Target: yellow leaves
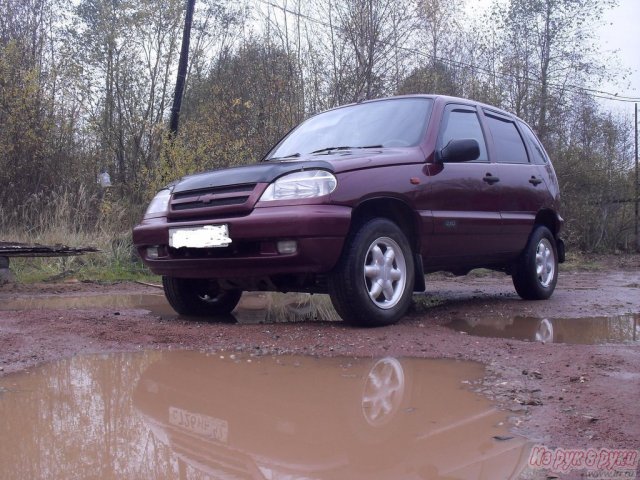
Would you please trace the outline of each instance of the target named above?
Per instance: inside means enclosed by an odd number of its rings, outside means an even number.
[[[168,132],[164,131],[161,151],[156,164],[151,168],[143,169],[140,176],[140,183],[146,191],[146,196],[148,200],[163,186],[184,176],[204,171],[251,163],[257,161],[251,150],[251,135],[235,126],[243,116],[233,114],[234,108],[248,108],[247,103],[240,99],[232,99],[226,104],[208,104],[208,109],[193,120],[183,121],[178,136],[173,139]]]
[[[33,176],[39,173],[38,167],[50,156],[53,145],[51,138],[56,125],[45,114],[47,106],[46,97],[40,84],[40,70],[25,60],[25,55],[17,41],[13,40],[0,47],[0,126],[0,165],[5,166],[0,173],[0,181],[6,184],[13,183],[15,187],[12,192],[13,198],[29,193],[34,184]],[[0,201],[6,199],[0,194]]]

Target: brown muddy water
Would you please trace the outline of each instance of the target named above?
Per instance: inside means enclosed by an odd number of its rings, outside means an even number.
[[[221,318],[212,318],[211,321],[234,322],[246,324],[312,321],[335,321],[339,319],[326,295],[290,294],[277,294],[258,292],[245,292],[232,314]],[[135,308],[144,309],[167,320],[180,318],[203,321],[203,318],[191,318],[178,315],[167,302],[163,294],[137,294],[133,295],[93,295],[71,296],[47,296],[28,298],[19,298],[7,300],[0,304],[0,310],[8,311],[36,309],[34,310],[51,309],[55,310],[105,308],[116,309]]]
[[[640,341],[640,315],[630,314],[626,315],[607,317],[592,317],[571,319],[561,318],[547,318],[543,319],[527,317],[488,317],[455,319],[446,326],[475,336],[508,338],[551,343],[590,344],[621,343],[631,343]]]
[[[162,294],[109,295],[99,294],[87,294],[79,296],[68,296],[64,295],[54,296],[23,297],[5,300],[0,305],[0,310],[4,311],[27,310],[49,310],[109,308],[113,309],[124,308],[139,308],[167,314],[173,311]]]
[[[506,416],[471,390],[483,375],[484,367],[472,362],[391,358],[373,359],[292,357],[249,357],[181,351],[155,351],[131,354],[80,356],[0,379],[0,478],[7,479],[281,479],[500,479],[517,478],[527,462],[530,447],[524,439],[508,433]]]

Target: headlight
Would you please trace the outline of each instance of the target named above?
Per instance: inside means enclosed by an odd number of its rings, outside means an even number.
[[[150,215],[165,213],[168,211],[170,197],[171,195],[171,189],[163,189],[157,193],[150,203],[146,211],[145,216]]]
[[[334,175],[327,171],[323,170],[311,170],[287,174],[279,178],[266,189],[260,200],[263,201],[286,200],[312,198],[327,195],[334,191],[337,185],[337,180]]]

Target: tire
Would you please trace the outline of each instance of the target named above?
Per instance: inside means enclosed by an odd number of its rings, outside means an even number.
[[[340,262],[328,279],[328,289],[333,306],[341,317],[347,322],[355,326],[377,327],[396,323],[406,312],[411,302],[415,275],[413,254],[406,237],[396,224],[387,219],[379,218],[370,220],[359,227],[347,239]]]
[[[237,305],[243,292],[237,289],[227,290],[221,289],[216,281],[195,279],[187,279],[168,277],[162,277],[162,281],[166,298],[174,310],[181,315],[194,316],[212,316],[229,314]]]
[[[524,251],[516,262],[512,275],[513,284],[520,297],[527,300],[541,300],[548,299],[552,294],[556,286],[558,274],[558,256],[555,238],[548,228],[544,226],[536,226],[532,232]]]

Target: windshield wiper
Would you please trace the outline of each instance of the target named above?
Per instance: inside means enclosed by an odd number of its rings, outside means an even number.
[[[357,146],[359,147],[347,146],[329,147],[323,148],[312,152],[310,153],[315,154],[325,152],[342,150],[359,149],[377,148],[381,148],[384,146],[382,145],[372,145],[368,146]]]
[[[292,154],[280,157],[272,157],[266,160],[269,161],[274,161],[281,160],[285,159],[290,158],[300,157],[302,155],[299,153],[294,153]]]

